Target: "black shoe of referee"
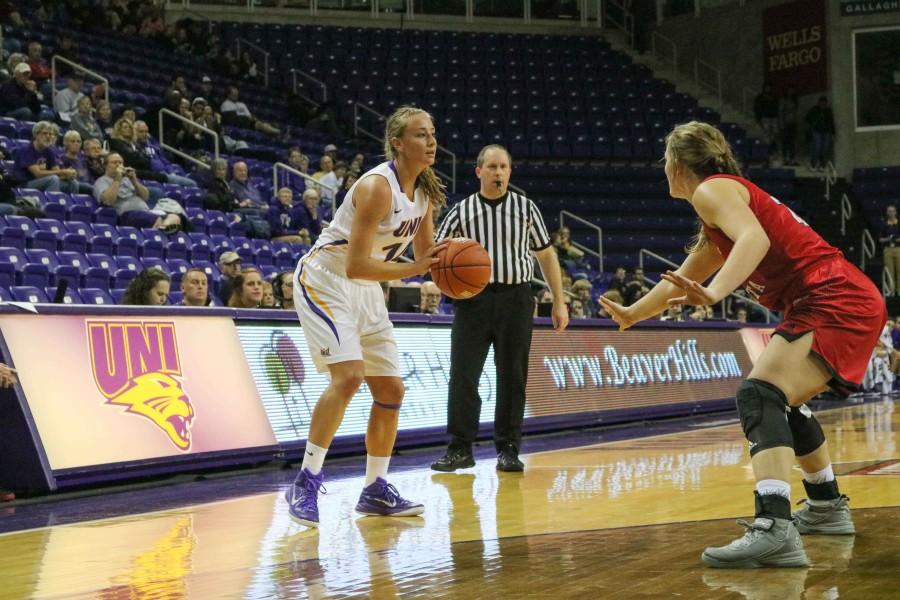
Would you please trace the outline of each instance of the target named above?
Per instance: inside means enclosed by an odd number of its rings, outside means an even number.
[[[469,468],[475,466],[475,460],[470,450],[455,448],[448,448],[446,454],[431,464],[431,469],[443,472],[452,472],[458,469]]]
[[[524,463],[519,459],[517,450],[513,445],[508,445],[499,450],[497,464],[496,470],[508,472],[520,472],[524,471]]]

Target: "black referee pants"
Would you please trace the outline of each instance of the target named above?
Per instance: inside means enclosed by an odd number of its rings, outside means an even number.
[[[534,301],[529,284],[508,285],[491,283],[484,291],[472,299],[457,302],[451,336],[451,359],[448,406],[448,433],[451,438],[449,447],[470,450],[477,436],[482,400],[478,391],[479,383],[490,346],[494,345],[494,360],[497,374],[494,428],[494,442],[498,451],[510,443],[518,451],[521,439],[521,428],[525,407],[528,360],[532,336]]]

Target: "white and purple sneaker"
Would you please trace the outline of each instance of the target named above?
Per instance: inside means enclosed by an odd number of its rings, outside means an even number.
[[[363,489],[355,510],[361,514],[375,516],[415,516],[424,513],[424,506],[419,503],[412,502],[401,497],[395,487],[380,477],[370,485]]]
[[[293,520],[307,527],[319,527],[319,515],[317,503],[317,496],[320,491],[326,493],[323,485],[325,473],[321,472],[316,475],[311,474],[308,469],[303,469],[289,488],[285,491],[285,497],[289,507],[289,514]]]

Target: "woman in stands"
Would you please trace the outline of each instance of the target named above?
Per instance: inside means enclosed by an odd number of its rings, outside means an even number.
[[[167,305],[171,280],[168,274],[158,268],[149,268],[142,271],[130,282],[125,291],[122,302],[125,305],[149,306]]]
[[[231,294],[228,302],[228,306],[234,308],[256,308],[260,307],[263,295],[263,279],[260,271],[253,267],[243,268],[233,280],[233,285]]]
[[[286,493],[291,517],[305,526],[319,526],[317,496],[324,480],[322,468],[326,452],[343,418],[348,403],[365,380],[373,398],[366,437],[367,461],[365,485],[355,510],[366,515],[411,516],[421,514],[423,505],[402,498],[394,487],[385,480],[396,435],[399,411],[404,394],[395,339],[379,283],[424,274],[436,260],[432,256],[446,244],[434,245],[432,212],[444,203],[443,185],[432,170],[437,145],[432,117],[421,109],[401,106],[386,120],[385,153],[389,160],[364,174],[349,192],[330,225],[321,234],[315,246],[299,262],[294,278],[293,299],[316,367],[330,376],[330,383],[318,401],[312,416],[301,472]],[[411,243],[416,262],[395,262]]]
[[[675,127],[667,138],[665,170],[672,197],[688,200],[699,217],[701,228],[685,262],[634,305],[626,307],[601,297],[601,303],[623,330],[675,304],[714,305],[743,284],[749,295],[771,310],[784,311],[784,319],[747,379],[738,386],[736,401],[742,427],[749,443],[756,483],[756,518],[743,537],[726,546],[706,548],[701,557],[710,566],[733,568],[806,566],[808,561],[798,533],[851,534],[855,531],[845,496],[839,494],[822,428],[804,403],[829,387],[843,396],[859,388],[871,353],[886,320],[885,302],[871,281],[787,207],[743,177],[722,132],[705,123],[692,122]],[[791,515],[789,474],[795,457],[802,470],[808,500],[805,507]],[[707,286],[702,283],[716,273]]]

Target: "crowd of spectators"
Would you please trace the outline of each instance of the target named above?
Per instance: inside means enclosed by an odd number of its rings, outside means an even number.
[[[775,92],[771,83],[766,82],[754,101],[754,117],[765,133],[765,137],[769,144],[770,157],[780,152],[782,164],[789,166],[798,166],[797,153],[797,143],[800,132],[799,97],[795,89],[790,86],[781,97]],[[805,140],[808,148],[809,166],[815,171],[821,171],[832,158],[835,127],[833,112],[826,96],[821,96],[815,105],[806,112],[803,121],[805,125]]]

